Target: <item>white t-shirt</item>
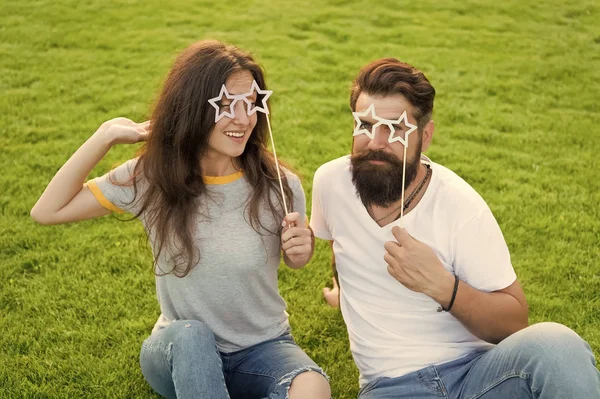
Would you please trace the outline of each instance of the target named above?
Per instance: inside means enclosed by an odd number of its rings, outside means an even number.
[[[351,351],[360,373],[360,386],[380,377],[398,377],[431,365],[441,364],[461,357],[475,349],[494,346],[474,336],[450,313],[437,311],[438,303],[424,294],[411,291],[389,275],[384,258],[384,243],[395,239],[391,230],[399,221],[381,227],[371,218],[356,192],[351,180],[350,157],[346,156],[322,165],[316,172],[313,183],[311,226],[317,237],[335,242],[333,246],[341,293],[341,309],[348,331]],[[402,225],[414,237],[432,248],[445,268],[476,289],[487,292],[506,288],[516,280],[508,249],[500,229],[488,206],[477,192],[452,171],[423,157],[432,167],[432,178],[424,195],[415,208],[403,217]]]

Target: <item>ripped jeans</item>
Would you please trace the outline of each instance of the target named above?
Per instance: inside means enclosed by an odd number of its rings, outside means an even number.
[[[289,333],[239,351],[228,353],[220,353],[216,346],[214,334],[206,324],[195,320],[179,320],[164,328],[155,332],[143,342],[140,357],[140,362],[143,375],[154,390],[164,397],[183,399],[191,398],[230,399],[243,398],[272,399],[287,398],[292,379],[303,372],[315,371],[327,378],[324,372],[297,345]]]

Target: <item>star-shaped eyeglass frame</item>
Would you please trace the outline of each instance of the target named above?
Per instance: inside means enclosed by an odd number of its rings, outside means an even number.
[[[406,111],[405,110],[397,120],[390,120],[376,116],[374,104],[371,104],[364,112],[352,112],[355,122],[355,127],[353,132],[353,136],[357,136],[365,133],[372,141],[375,137],[376,131],[381,125],[386,126],[389,130],[388,142],[390,143],[399,142],[405,146],[408,146],[408,138],[411,133],[417,129],[417,126],[409,122]],[[369,129],[360,127],[365,123],[369,123],[362,120],[361,117],[365,117],[370,115],[371,119],[378,121],[371,125]],[[398,128],[400,128],[402,123],[409,129],[405,132],[398,132]]]
[[[249,116],[257,112],[261,112],[265,114],[269,114],[267,102],[268,98],[272,95],[273,91],[271,90],[261,90],[257,82],[253,80],[251,88],[249,92],[244,94],[234,95],[230,95],[224,83],[222,86],[218,96],[210,99],[208,101],[215,109],[215,124],[224,117],[227,117],[231,119],[235,118],[235,106],[238,101],[244,101],[246,105],[247,115]],[[263,105],[259,106],[251,101],[250,98],[255,92],[262,96],[260,100]],[[224,98],[231,101],[228,105],[228,110],[221,110],[221,102]]]

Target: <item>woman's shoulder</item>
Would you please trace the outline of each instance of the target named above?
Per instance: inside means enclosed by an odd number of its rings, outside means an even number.
[[[140,181],[142,175],[141,171],[136,170],[138,165],[140,162],[140,157],[135,157],[113,166],[111,170],[108,174],[109,178],[112,183],[116,183],[120,185],[127,185],[132,183],[135,175],[136,181]]]

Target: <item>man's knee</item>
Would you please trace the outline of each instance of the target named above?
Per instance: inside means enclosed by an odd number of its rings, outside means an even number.
[[[591,353],[589,345],[575,332],[569,328],[561,324],[550,322],[545,322],[532,325],[514,335],[519,341],[519,350],[528,354],[532,357],[548,360],[564,362],[570,359],[574,361],[580,361],[584,358],[588,358]]]
[[[321,374],[315,371],[307,371],[299,374],[293,379],[289,391],[289,398],[294,399],[312,398],[319,399],[329,399],[331,396],[330,386],[326,378]]]
[[[585,342],[577,333],[564,325],[552,322],[544,322],[532,325],[523,330],[522,330],[525,341],[533,341],[545,346],[568,346],[579,345]]]

